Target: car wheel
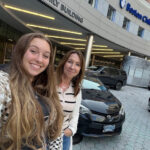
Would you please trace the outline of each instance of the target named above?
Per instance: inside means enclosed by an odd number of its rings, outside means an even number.
[[[73,137],[73,145],[80,143],[83,139],[83,136],[79,134],[75,134]]]
[[[120,90],[122,87],[122,82],[118,81],[115,86],[115,88],[116,90]]]

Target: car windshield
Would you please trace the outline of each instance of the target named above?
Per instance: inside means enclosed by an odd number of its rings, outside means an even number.
[[[90,70],[96,71],[101,69],[103,67],[101,66],[91,66],[87,68]]]
[[[102,84],[100,84],[97,82],[92,81],[87,79],[83,79],[82,86],[83,89],[93,89],[97,90],[106,91],[107,90],[105,86]]]

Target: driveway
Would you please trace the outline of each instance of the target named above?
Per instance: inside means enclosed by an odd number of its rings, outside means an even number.
[[[147,111],[148,98],[150,97],[150,93],[147,89],[129,86],[126,86],[121,89],[121,91],[110,90],[122,103],[124,107],[126,114],[126,119],[124,123],[123,128],[121,135],[112,137],[94,138],[88,137],[84,137],[83,141],[79,144],[73,146],[73,150],[150,150],[150,112]]]

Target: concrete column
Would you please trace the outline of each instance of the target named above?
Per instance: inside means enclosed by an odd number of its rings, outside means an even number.
[[[128,55],[129,56],[131,56],[131,52],[129,50]]]
[[[145,60],[147,60],[147,57],[144,57]]]
[[[85,61],[85,67],[86,69],[89,65],[90,58],[92,49],[93,40],[94,36],[93,35],[89,35],[88,38],[86,48]]]

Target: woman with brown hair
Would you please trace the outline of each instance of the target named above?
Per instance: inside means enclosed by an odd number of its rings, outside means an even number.
[[[81,101],[81,82],[83,78],[84,74],[85,67],[84,63],[84,58],[81,52],[79,51],[71,50],[73,51],[69,51],[64,57],[59,64],[57,68],[57,79],[58,93],[60,101],[62,105],[64,114],[63,133],[63,150],[69,150],[70,146],[72,145],[71,140],[71,135],[72,137],[75,133],[77,129],[77,126],[79,114],[79,109]]]
[[[47,138],[52,140],[56,138],[60,135],[63,119],[61,106],[59,100],[56,89],[56,85],[55,80],[53,73],[53,52],[51,43],[43,34],[39,33],[30,33],[22,36],[18,41],[13,51],[11,65],[10,69],[9,74],[0,70],[0,150],[28,150],[39,149],[46,150],[46,140]]]

